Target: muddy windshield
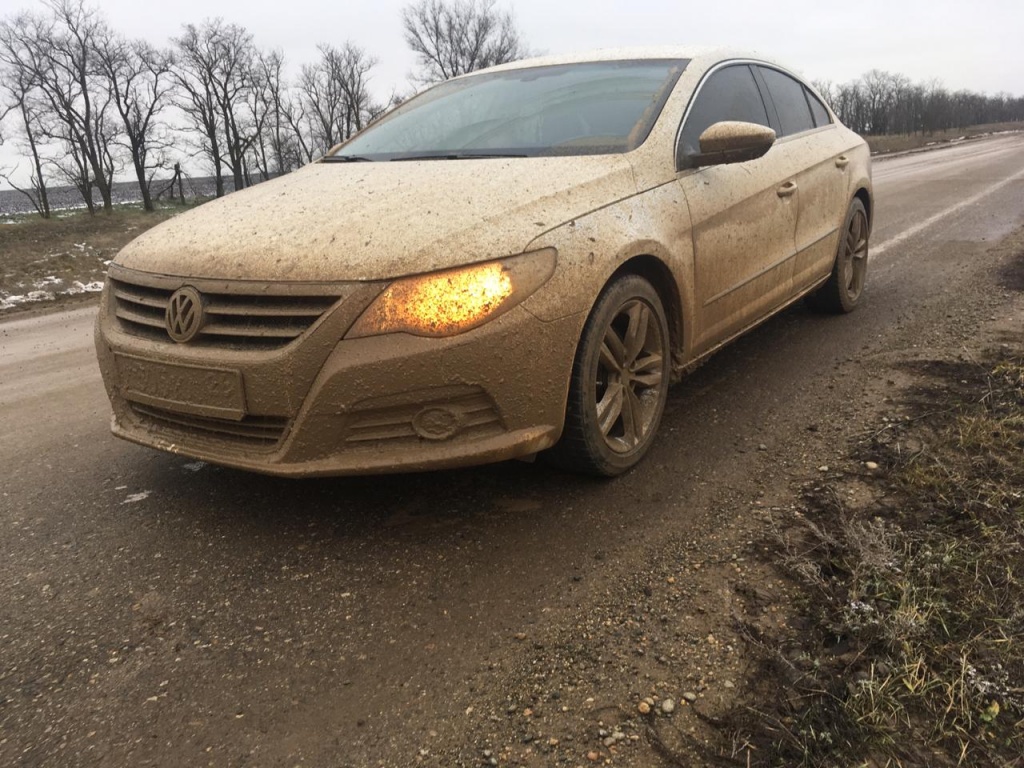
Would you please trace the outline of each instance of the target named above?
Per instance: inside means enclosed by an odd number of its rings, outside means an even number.
[[[603,154],[628,152],[644,142],[688,60],[629,60],[536,67],[476,75],[442,83],[399,107],[361,133],[324,161],[454,159],[482,157]]]

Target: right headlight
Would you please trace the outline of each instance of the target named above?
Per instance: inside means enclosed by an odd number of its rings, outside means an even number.
[[[556,251],[550,248],[504,259],[476,264],[460,268],[400,279],[390,284],[361,315],[345,336],[351,338],[402,332],[420,336],[443,337],[465,332],[499,316],[524,300],[550,278],[555,269]]]

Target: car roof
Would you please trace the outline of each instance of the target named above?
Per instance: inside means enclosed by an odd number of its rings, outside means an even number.
[[[695,65],[705,68],[721,61],[738,59],[758,61],[785,69],[786,67],[752,51],[708,46],[645,46],[613,48],[527,58],[477,71],[463,77],[483,72],[494,72],[532,67],[591,62],[654,59],[688,59]]]

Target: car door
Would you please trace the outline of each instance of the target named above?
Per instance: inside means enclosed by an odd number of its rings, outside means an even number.
[[[690,210],[694,252],[695,352],[699,354],[738,333],[782,302],[790,293],[792,282],[792,258],[796,253],[795,236],[798,213],[798,189],[794,179],[798,170],[790,153],[775,147],[759,159],[735,164],[695,168],[690,157],[699,151],[699,137],[707,127],[723,120],[737,120],[769,125],[768,111],[749,64],[737,62],[715,70],[704,80],[693,100],[682,125],[677,150],[677,184],[682,188]]]
[[[847,148],[847,140],[843,138],[824,106],[808,88],[790,75],[772,67],[758,65],[754,70],[766,90],[770,109],[774,109],[780,145],[787,146],[804,159],[795,179],[799,192],[799,211],[796,230],[796,256],[793,267],[793,287],[795,292],[803,291],[828,275],[836,253],[839,231],[846,214],[849,183],[849,160],[843,153]]]

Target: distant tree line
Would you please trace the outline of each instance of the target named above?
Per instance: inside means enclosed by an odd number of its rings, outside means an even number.
[[[173,189],[183,166],[198,158],[214,177],[217,196],[293,170],[313,160],[358,131],[401,98],[396,93],[380,101],[369,90],[370,75],[378,60],[353,42],[320,43],[316,60],[301,65],[296,77],[289,76],[282,52],[260,48],[245,28],[218,18],[184,26],[165,49],[143,40],[130,40],[113,30],[99,11],[82,0],[43,0],[41,12],[26,12],[0,19],[0,143],[13,142],[29,167],[27,185],[16,169],[0,168],[0,177],[24,194],[43,218],[51,216],[48,189],[54,185],[74,185],[90,212],[112,210],[114,179],[129,171],[137,181],[145,209],[153,210],[155,197]],[[405,37],[421,66],[414,80],[422,85],[524,56],[526,50],[511,15],[496,8],[494,0],[418,0],[403,10],[401,20]]]
[[[868,135],[911,134],[931,134],[942,131],[963,129],[969,126],[1024,121],[1024,97],[1015,97],[1002,93],[992,96],[965,90],[949,91],[938,82],[914,83],[904,75],[872,70],[857,80],[840,85],[819,81],[814,84],[845,125],[859,133]]]

